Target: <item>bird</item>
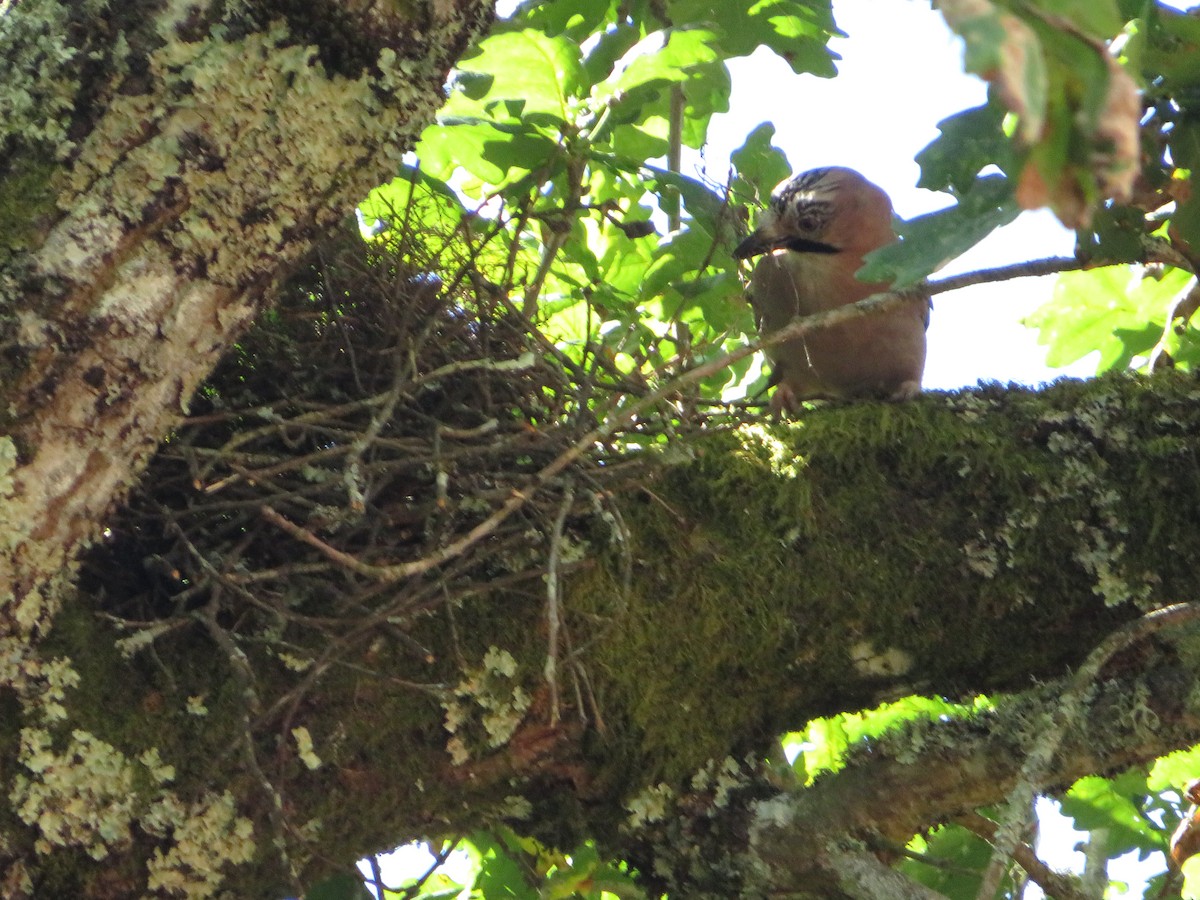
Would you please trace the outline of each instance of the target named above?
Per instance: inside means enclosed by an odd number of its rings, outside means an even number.
[[[848,305],[890,288],[886,282],[861,282],[856,276],[867,253],[897,241],[892,204],[886,192],[853,169],[832,166],[805,171],[779,183],[754,231],[733,250],[733,258],[743,261],[758,256],[747,292],[759,332],[764,335],[779,330],[795,318]],[[769,405],[774,413],[795,412],[801,401],[817,399],[862,399],[907,400],[919,394],[926,353],[926,331],[930,306],[928,299],[916,296],[910,304],[816,330],[765,349],[773,368],[768,387],[776,386]]]

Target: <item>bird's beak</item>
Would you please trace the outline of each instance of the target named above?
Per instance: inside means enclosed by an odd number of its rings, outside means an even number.
[[[830,254],[839,252],[837,248],[829,244],[801,237],[781,235],[771,228],[759,228],[737,245],[732,254],[734,259],[743,260],[779,249],[786,249],[796,252]]]
[[[741,241],[733,251],[733,259],[742,260],[766,253],[773,249],[777,238],[773,235],[760,228]]]

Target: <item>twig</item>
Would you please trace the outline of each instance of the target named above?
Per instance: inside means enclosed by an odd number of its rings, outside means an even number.
[[[558,649],[560,625],[559,592],[559,567],[565,522],[574,500],[574,486],[569,484],[564,493],[560,508],[551,530],[547,580],[547,603],[546,608],[548,639],[547,657],[544,668],[544,674],[549,688],[551,707],[550,720],[552,725],[557,725],[560,717],[557,672]]]
[[[1039,739],[1027,755],[1014,787],[1001,811],[993,845],[993,854],[978,894],[979,900],[992,900],[1009,858],[1014,854],[1019,838],[1019,825],[1025,810],[1033,801],[1036,786],[1040,784],[1068,729],[1073,727],[1084,715],[1087,697],[1102,669],[1116,653],[1158,631],[1185,623],[1200,616],[1200,603],[1177,604],[1153,611],[1115,630],[1098,645],[1074,674],[1055,709],[1046,715],[1046,725]]]
[[[323,407],[287,420],[277,419],[257,428],[239,432],[233,436],[215,453],[212,461],[206,469],[208,471],[227,454],[241,446],[259,438],[278,432],[281,427],[300,425],[319,422],[386,402],[391,391],[385,391],[373,396],[353,401],[333,407]],[[269,407],[260,407],[254,410],[248,410],[242,414],[249,418]]]
[[[299,874],[290,857],[283,837],[286,825],[283,798],[278,788],[267,778],[258,761],[250,715],[262,707],[255,684],[254,672],[246,655],[229,634],[215,619],[219,603],[219,594],[214,592],[211,602],[203,609],[195,611],[194,615],[204,626],[215,643],[225,652],[234,675],[241,688],[243,703],[238,712],[241,728],[241,747],[245,764],[268,799],[268,817],[274,827],[273,844],[285,871],[296,890],[300,887]]]
[[[1089,896],[1081,890],[1077,880],[1070,875],[1059,872],[1046,865],[1026,841],[1018,841],[1013,850],[1012,858],[1047,896],[1059,900],[1090,900]],[[994,843],[998,827],[996,823],[976,812],[972,811],[957,817],[952,821],[990,843]]]
[[[205,493],[212,494],[240,481],[259,482],[276,475],[302,468],[323,460],[336,458],[346,453],[346,447],[329,447],[298,457],[292,456],[279,463],[258,469],[250,470],[226,460],[227,465],[234,470],[233,474],[204,487]]]
[[[986,283],[993,283],[1025,277],[1036,277],[1084,269],[1094,265],[1074,257],[1050,257],[940,278],[930,284],[930,295],[938,294]]]
[[[1033,277],[1121,265],[1113,262],[1075,257],[1050,257],[949,276],[928,283],[927,294],[931,296],[980,284],[1000,282],[1025,277]],[[1161,263],[1194,272],[1191,262],[1165,241],[1151,237],[1142,240],[1143,253],[1142,264]]]
[[[363,455],[377,437],[385,424],[391,421],[397,404],[401,396],[405,381],[403,368],[397,364],[394,374],[393,384],[384,403],[372,416],[367,428],[352,443],[343,464],[343,477],[346,485],[350,508],[356,512],[361,512],[365,509],[366,499],[360,486],[361,472],[361,464]]]
[[[411,900],[421,894],[424,886],[437,870],[442,867],[457,847],[462,838],[457,838],[435,853],[431,852],[434,862],[415,882],[405,888],[401,894],[401,897]]]
[[[560,210],[555,210],[562,215],[544,221],[542,253],[538,268],[531,282],[527,285],[523,299],[522,310],[526,316],[532,319],[536,316],[541,292],[558,255],[571,236],[571,224],[567,219],[578,210],[583,190],[582,182],[586,171],[584,158],[571,155],[571,149],[560,140],[559,149],[566,157],[565,165],[567,193]],[[544,234],[548,229],[549,235]]]
[[[377,855],[372,854],[369,858],[369,864],[371,869],[372,877],[371,883],[375,891],[376,900],[385,900],[385,886],[382,877],[382,872]]]
[[[492,359],[479,359],[458,361],[444,365],[413,380],[413,386],[424,385],[438,380],[448,375],[477,370],[506,371],[519,371],[532,368],[536,363],[536,358],[532,352],[527,351],[515,358],[498,360]]]

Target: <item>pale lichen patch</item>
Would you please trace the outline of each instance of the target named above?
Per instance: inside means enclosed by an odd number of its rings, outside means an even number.
[[[668,784],[660,783],[645,788],[625,802],[625,807],[629,815],[624,827],[630,830],[638,830],[649,824],[665,821],[671,804],[675,801],[676,793]]]
[[[56,752],[50,732],[41,728],[26,728],[21,731],[20,762],[30,774],[19,774],[14,779],[9,798],[18,817],[39,832],[35,847],[40,854],[49,854],[57,847],[79,846],[94,859],[104,859],[115,846],[125,845],[131,840],[130,827],[134,817],[134,770],[128,759],[110,744],[81,729],[74,730],[65,749]]]
[[[1125,406],[1129,387],[1117,381],[1108,389],[1099,386],[1068,408],[1043,409],[1030,424],[1049,456],[1042,465],[1021,474],[1023,491],[1011,494],[1011,505],[1002,520],[977,529],[961,546],[964,568],[990,581],[1017,569],[1030,551],[1029,536],[1056,523],[1059,535],[1070,538],[1069,558],[1090,578],[1092,592],[1110,606],[1131,602],[1140,605],[1148,603],[1158,583],[1154,574],[1131,571],[1127,563],[1128,509],[1130,503],[1109,461],[1132,453],[1134,440]],[[986,402],[967,393],[954,401],[964,418],[979,415]],[[962,466],[958,473],[961,478],[978,477],[973,466]],[[1028,593],[1012,598],[1018,602],[1029,603]]]
[[[65,720],[68,714],[65,704],[67,692],[79,685],[80,676],[67,657],[43,658],[30,646],[26,637],[19,636],[0,637],[0,684],[13,691],[21,704],[22,712],[27,721],[48,725]]]
[[[296,746],[298,756],[309,770],[315,770],[321,767],[322,761],[315,751],[312,735],[306,726],[297,726],[290,731]]]
[[[69,44],[70,4],[42,3],[36,13],[0,15],[0,44],[14,49],[5,61],[5,77],[0,83],[0,107],[5,113],[0,119],[0,145],[12,137],[28,144],[41,144],[51,148],[61,158],[69,154],[72,145],[66,138],[79,84],[72,67],[79,50]],[[92,14],[97,14],[105,4],[94,0],[86,0],[82,5]]]
[[[217,895],[226,867],[247,862],[254,857],[255,845],[252,821],[239,815],[232,794],[227,791],[220,794],[210,794],[195,803],[186,805],[174,797],[163,798],[152,811],[152,821],[160,831],[171,834],[174,845],[165,853],[158,849],[148,864],[148,889],[168,896],[182,896],[197,900]]]
[[[860,641],[850,648],[850,660],[857,673],[864,677],[885,677],[906,674],[912,667],[912,658],[898,647],[888,647],[880,650],[868,641]]]
[[[468,671],[455,689],[453,698],[444,703],[445,714],[444,727],[452,736],[446,746],[455,765],[463,764],[471,755],[464,734],[465,726],[477,722],[485,733],[484,744],[491,749],[503,746],[516,731],[532,701],[531,696],[515,681],[518,671],[517,661],[508,651],[491,646],[485,655],[480,667]]]

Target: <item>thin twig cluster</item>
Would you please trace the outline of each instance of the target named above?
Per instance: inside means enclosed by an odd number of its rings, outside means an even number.
[[[381,634],[425,655],[408,630],[420,616],[477,593],[508,586],[546,596],[557,655],[559,575],[585,562],[560,551],[564,533],[591,526],[621,531],[620,514],[610,502],[611,491],[633,483],[642,464],[620,455],[618,438],[663,430],[670,407],[597,435],[613,394],[590,395],[581,389],[580,365],[547,352],[551,343],[493,282],[463,242],[408,235],[398,245],[370,245],[351,234],[322,249],[289,284],[277,304],[229,354],[192,404],[191,413],[162,448],[101,550],[89,560],[87,586],[104,591],[106,616],[147,644],[170,632],[198,626],[233,642],[264,644],[303,663],[304,679],[288,697],[254,698],[258,713],[276,721],[329,666],[343,664]],[[582,374],[596,384],[609,376],[590,369]]]

